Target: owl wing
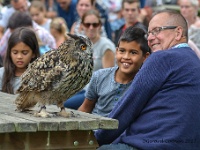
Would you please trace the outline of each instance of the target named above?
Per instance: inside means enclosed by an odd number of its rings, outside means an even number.
[[[26,91],[43,91],[48,90],[46,91],[53,90],[55,86],[55,85],[59,83],[63,76],[63,71],[65,71],[65,75],[66,75],[68,67],[70,66],[68,66],[61,61],[58,54],[59,52],[56,50],[53,50],[49,51],[37,59],[32,63],[29,66],[22,76],[21,78],[22,80],[21,85],[17,91],[18,93]]]

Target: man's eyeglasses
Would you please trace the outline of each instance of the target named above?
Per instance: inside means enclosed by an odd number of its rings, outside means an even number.
[[[184,9],[188,9],[193,6],[187,5],[180,5],[181,10],[182,9],[186,8]]]
[[[157,36],[161,31],[169,29],[174,29],[178,27],[176,26],[163,26],[161,27],[156,27],[150,31],[148,31],[147,36],[147,38],[150,34],[150,32],[153,36]]]
[[[96,28],[101,24],[99,23],[83,23],[83,25],[87,28],[88,28],[92,25],[95,29]]]

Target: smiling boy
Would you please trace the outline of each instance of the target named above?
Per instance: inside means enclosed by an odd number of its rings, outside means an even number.
[[[127,28],[119,40],[118,45],[116,49],[116,56],[117,66],[109,68],[99,70],[93,73],[93,75],[90,81],[89,86],[86,92],[85,100],[78,110],[99,115],[104,116],[108,116],[114,106],[129,86],[145,60],[150,54],[150,51],[147,43],[147,39],[145,37],[145,33],[142,29],[133,27]]]

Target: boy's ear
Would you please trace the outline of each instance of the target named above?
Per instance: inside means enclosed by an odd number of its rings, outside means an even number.
[[[150,53],[148,51],[144,56],[144,62],[150,55]]]

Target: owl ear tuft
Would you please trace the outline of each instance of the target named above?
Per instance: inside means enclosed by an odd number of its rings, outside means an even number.
[[[67,35],[72,38],[76,40],[77,39],[79,38],[77,35],[68,33]]]

